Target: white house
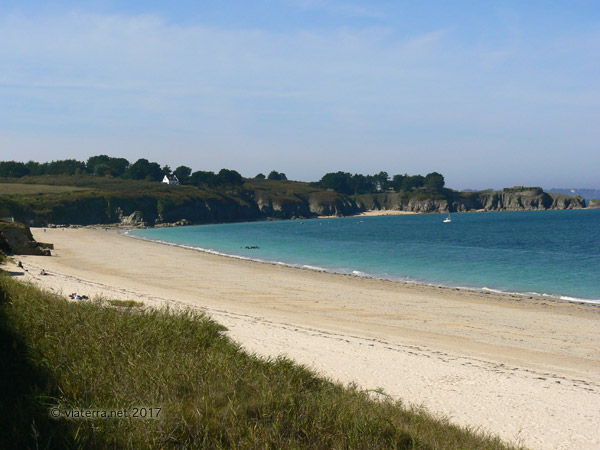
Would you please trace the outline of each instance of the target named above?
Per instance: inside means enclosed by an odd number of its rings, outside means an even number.
[[[165,175],[162,181],[163,183],[173,185],[179,185],[179,181],[177,177],[174,175]]]

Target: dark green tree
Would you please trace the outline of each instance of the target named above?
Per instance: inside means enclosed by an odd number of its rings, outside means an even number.
[[[28,161],[25,166],[29,171],[29,175],[34,176],[42,175],[42,169],[40,163],[33,161]]]
[[[244,182],[242,176],[237,171],[233,170],[225,169],[221,169],[217,176],[217,181],[219,185],[234,187],[242,186]]]
[[[87,172],[86,166],[83,162],[72,159],[67,159],[65,160],[58,160],[47,163],[40,164],[39,167],[40,172],[39,175],[74,175],[78,168],[80,172]]]
[[[272,180],[277,180],[284,181],[288,179],[284,173],[280,173],[274,170],[272,171],[271,171],[267,177],[267,179]]]
[[[364,194],[373,192],[375,189],[374,182],[371,176],[366,176],[362,174],[354,174],[350,181],[354,194]]]
[[[97,176],[103,176],[114,175],[112,170],[110,166],[104,163],[100,163],[102,164],[95,164],[93,174]]]
[[[383,171],[381,171],[381,172],[373,176],[374,181],[376,190],[385,191],[387,191],[389,187],[389,176],[387,172]]]
[[[173,173],[178,179],[180,183],[186,183],[188,180],[193,170],[189,167],[183,165],[178,167],[173,171]]]
[[[406,174],[404,175],[397,174],[396,176],[395,174],[391,182],[391,184],[392,188],[397,192],[401,190],[402,190],[402,185],[404,180],[407,176]]]
[[[129,166],[123,175],[124,178],[128,178],[132,179],[152,181],[161,181],[163,177],[162,169],[158,163],[154,162],[150,162],[146,159],[142,158],[139,159],[133,164]]]
[[[104,155],[91,156],[87,161],[86,166],[88,172],[91,173],[102,176],[109,175],[116,177],[122,176],[129,165],[129,161],[124,158],[117,158]],[[97,169],[97,166],[104,166],[100,169]]]
[[[339,171],[334,173],[328,173],[323,176],[319,182],[319,186],[324,189],[330,189],[343,194],[350,195],[354,193],[354,189],[351,182],[353,176],[349,173]]]
[[[218,184],[217,180],[217,176],[211,171],[197,171],[193,173],[189,178],[188,183],[196,186],[214,187]]]
[[[426,175],[424,180],[424,184],[427,189],[434,192],[438,192],[442,190],[445,184],[444,176],[437,172],[433,172]]]
[[[411,176],[406,176],[403,181],[402,184],[402,190],[409,191],[418,188],[423,187],[425,178],[421,175],[415,175]]]
[[[19,178],[29,174],[30,172],[29,168],[25,164],[21,162],[11,161],[4,161],[0,163],[0,177]]]

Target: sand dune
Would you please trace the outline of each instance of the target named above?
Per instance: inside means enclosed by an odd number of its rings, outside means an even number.
[[[147,305],[198,306],[229,329],[228,334],[250,351],[267,357],[285,354],[327,376],[345,383],[354,382],[367,389],[382,388],[389,394],[451,418],[454,422],[496,433],[507,440],[520,442],[532,448],[563,449],[600,449],[600,345],[600,307],[549,300],[416,285],[324,273],[222,257],[191,250],[133,239],[101,229],[33,230],[37,240],[55,243],[54,257],[21,257],[27,271],[22,277],[63,295],[76,292],[90,296],[143,300]],[[42,267],[51,275],[38,275]]]

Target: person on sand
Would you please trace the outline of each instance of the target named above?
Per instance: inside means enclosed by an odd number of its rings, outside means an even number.
[[[47,273],[43,268],[40,273],[40,275],[45,275],[43,276],[47,275]]]
[[[19,268],[23,269],[23,266],[21,261],[18,261],[17,266]]]

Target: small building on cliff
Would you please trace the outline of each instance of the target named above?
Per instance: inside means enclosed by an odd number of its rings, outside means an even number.
[[[178,185],[180,184],[178,178],[174,175],[165,175],[162,181],[163,183],[173,185]]]

